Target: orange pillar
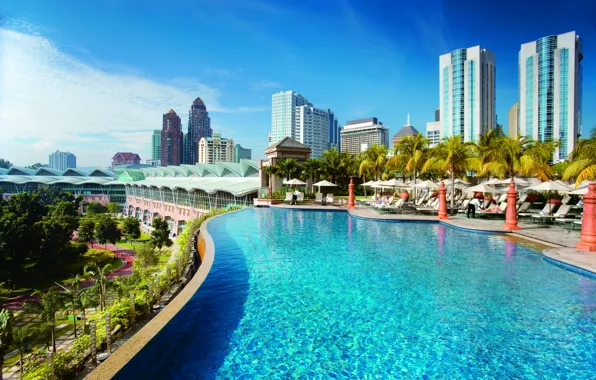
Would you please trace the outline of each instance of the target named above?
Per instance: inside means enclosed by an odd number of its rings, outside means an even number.
[[[518,193],[515,189],[515,185],[513,181],[510,184],[509,190],[506,192],[507,196],[506,222],[503,227],[508,230],[518,230],[522,229],[517,225],[517,215],[516,202]]]
[[[351,178],[350,181],[348,188],[349,193],[348,202],[348,209],[354,209],[355,207],[355,202],[354,189],[353,178]]]
[[[584,195],[584,202],[581,237],[581,241],[575,245],[577,248],[588,251],[596,251],[596,183],[590,183],[588,193]]]
[[[446,191],[447,191],[443,182],[440,183],[439,192],[439,205],[438,216],[439,220],[444,220],[448,219],[447,213],[446,198]]]

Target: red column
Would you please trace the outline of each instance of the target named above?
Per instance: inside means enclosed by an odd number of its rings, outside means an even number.
[[[353,178],[351,178],[350,181],[348,188],[349,193],[348,202],[348,209],[354,209],[355,207],[355,202],[354,189]]]
[[[447,191],[443,182],[440,183],[439,192],[439,205],[438,216],[439,220],[444,220],[448,219],[447,213],[446,198],[446,191]]]
[[[577,248],[588,251],[596,251],[596,183],[590,183],[588,193],[584,196],[583,217],[582,221],[581,242],[575,244]]]
[[[517,225],[517,215],[516,202],[518,193],[515,189],[515,185],[513,181],[510,184],[510,189],[506,192],[507,196],[506,222],[503,227],[508,230],[518,230],[522,229]]]

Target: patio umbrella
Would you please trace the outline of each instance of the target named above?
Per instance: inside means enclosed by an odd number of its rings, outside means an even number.
[[[540,184],[528,187],[526,190],[543,191],[549,191],[568,192],[571,190],[570,187],[564,184],[556,182],[557,181],[548,181],[540,183]]]
[[[569,192],[569,194],[576,195],[584,195],[588,193],[589,189],[588,187],[582,187],[584,188],[579,188],[576,190]]]
[[[467,192],[473,192],[492,193],[499,192],[495,187],[487,185],[484,183],[475,186],[469,187],[464,190]]]
[[[394,178],[392,179],[387,181],[383,181],[379,183],[379,184],[383,186],[394,187],[405,187],[406,185],[402,182]]]
[[[439,187],[437,184],[429,180],[425,180],[427,181],[422,181],[413,185],[412,187],[417,188],[421,188],[438,189]]]
[[[333,187],[337,186],[337,185],[328,181],[324,180],[313,184],[313,186],[315,186],[319,187],[319,193],[321,192],[320,188],[323,187]]]
[[[294,185],[298,186],[302,186],[307,184],[306,183],[298,179],[295,178],[284,182],[283,183],[283,184],[288,185],[294,186]]]
[[[456,178],[454,182],[455,182],[456,185],[470,185],[470,183],[458,178]],[[451,184],[451,179],[447,179],[443,180],[444,183],[446,187],[447,186]]]
[[[373,180],[366,182],[359,185],[359,186],[368,187],[366,186],[370,187],[378,183],[376,182],[378,181],[371,181]]]
[[[514,177],[513,181],[515,185],[524,186],[529,186],[530,184],[529,182],[525,180],[520,178]],[[511,182],[511,178],[507,178],[509,179],[497,180],[496,184],[499,185],[509,185]]]

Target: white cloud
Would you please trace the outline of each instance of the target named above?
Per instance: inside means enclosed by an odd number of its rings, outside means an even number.
[[[234,113],[263,111],[264,107],[226,107],[220,104],[221,90],[200,82],[193,78],[177,78],[158,81],[145,78],[134,72],[118,73],[106,73],[62,52],[50,41],[42,36],[0,28],[0,156],[19,164],[46,162],[51,149],[68,150],[76,154],[80,165],[108,165],[113,154],[119,150],[132,150],[138,152],[143,159],[149,158],[151,130],[161,128],[162,114],[171,108],[177,111],[185,126],[189,105],[198,96],[202,97],[210,112]]]

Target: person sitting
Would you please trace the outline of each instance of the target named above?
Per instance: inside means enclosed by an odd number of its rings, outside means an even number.
[[[472,214],[472,218],[475,218],[475,215],[476,207],[481,208],[481,205],[478,199],[477,198],[473,198],[468,204],[467,209],[467,218],[470,218],[470,214]]]
[[[324,194],[322,197],[322,205],[326,205],[327,203],[327,198]]]
[[[291,205],[297,205],[297,198],[299,193],[298,190],[295,190],[292,195],[292,200],[290,204]]]

